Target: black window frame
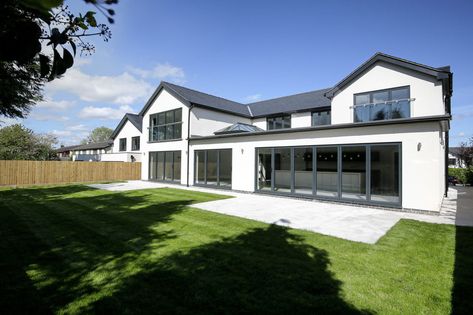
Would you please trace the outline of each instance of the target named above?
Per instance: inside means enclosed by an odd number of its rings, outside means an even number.
[[[119,141],[119,152],[121,152],[126,151],[127,145],[127,138],[120,138]]]
[[[140,149],[140,136],[136,136],[131,138],[131,150],[134,151],[139,151]]]
[[[383,89],[369,91],[358,93],[353,94],[353,122],[357,123],[358,122],[362,122],[377,121],[375,120],[371,120],[371,113],[368,120],[364,120],[356,121],[357,114],[355,113],[356,107],[366,105],[371,105],[387,103],[392,103],[401,100],[405,99],[392,99],[392,92],[396,90],[407,89],[408,95],[407,99],[411,102],[411,94],[410,85],[405,86],[401,86]],[[381,93],[383,92],[388,92],[388,101],[375,103],[373,101],[373,95],[377,93]],[[356,96],[369,95],[369,102],[362,104],[356,104]],[[411,110],[409,104],[409,116],[406,118],[411,118]],[[388,118],[382,120],[387,120],[400,119],[398,118],[392,118],[388,117]]]
[[[382,142],[380,143],[365,143],[343,144],[311,145],[272,147],[255,147],[254,192],[264,194],[280,195],[322,200],[335,200],[335,201],[369,205],[376,205],[385,207],[402,208],[403,199],[402,170],[402,142]],[[383,146],[389,146],[396,147],[398,156],[396,162],[393,166],[398,175],[397,181],[398,201],[382,201],[372,199],[371,188],[372,161],[371,150]],[[366,147],[366,174],[367,178],[365,182],[366,188],[366,199],[356,199],[342,196],[342,171],[343,167],[342,150],[346,147],[356,147],[354,146]],[[316,159],[319,149],[328,147],[336,148],[337,154],[335,160],[337,164],[337,195],[332,197],[319,195],[317,192],[318,163]],[[303,194],[295,192],[295,177],[294,154],[296,148],[312,148],[312,194]],[[275,173],[275,149],[288,148],[291,150],[291,188],[290,193],[276,190],[274,171]],[[258,168],[258,155],[261,150],[271,151],[271,186],[260,188],[258,184],[259,179]]]
[[[291,114],[282,114],[280,115],[276,115],[270,116],[266,118],[266,130],[273,130],[286,129],[290,129],[292,125],[292,119]],[[277,127],[276,123],[278,118],[280,118],[282,123],[281,127],[277,128],[275,127]],[[289,122],[289,126],[285,126],[285,118],[288,118]]]
[[[182,174],[178,173],[178,177],[174,176],[176,175],[175,169],[179,159],[180,159],[179,168],[180,170],[182,167],[182,151],[178,150],[172,151],[153,151],[149,152],[148,157],[148,161],[151,165],[151,156],[154,156],[155,161],[156,165],[156,178],[151,179],[151,167],[148,167],[148,179],[152,181],[174,183],[181,183],[181,175]],[[166,179],[166,167],[169,165],[171,166],[171,179]],[[162,174],[161,178],[157,178],[157,174],[158,164],[161,164],[162,168]],[[172,157],[171,161],[168,165],[167,157],[167,153],[170,153]],[[162,160],[158,158],[161,153]]]
[[[150,115],[149,132],[149,142],[156,142],[175,141],[182,140],[182,123],[183,125],[182,117],[182,108],[178,108],[170,110],[153,114]],[[177,116],[180,116],[180,120],[175,121]],[[171,130],[172,136],[167,135]],[[160,139],[160,135],[162,133],[164,137]],[[177,112],[180,115],[176,115]],[[169,118],[172,117],[172,119]]]
[[[222,189],[232,189],[232,182],[233,178],[232,174],[233,164],[233,149],[229,148],[224,148],[220,149],[212,149],[194,150],[194,186],[210,187]],[[232,158],[230,169],[230,184],[221,184],[220,171],[221,170],[220,165],[221,155],[222,151],[229,151]],[[208,162],[208,155],[209,151],[217,153],[216,179],[216,184],[209,184],[207,180],[208,176],[208,170],[207,172],[208,165],[207,160]],[[197,153],[204,153],[204,178],[203,182],[198,182],[197,179],[198,175],[197,160]]]
[[[331,108],[320,108],[322,109],[318,109],[311,112],[311,126],[318,126],[331,125]],[[326,124],[315,124],[314,115],[317,114],[322,113],[324,112],[328,112],[329,114],[329,122]]]

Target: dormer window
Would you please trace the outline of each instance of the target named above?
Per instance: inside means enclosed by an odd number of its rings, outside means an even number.
[[[291,115],[283,115],[279,116],[269,117],[267,119],[267,130],[291,128]]]
[[[331,124],[331,111],[330,109],[327,109],[323,110],[318,110],[313,112],[312,115],[312,126],[316,126],[329,125]]]
[[[356,94],[354,96],[354,122],[362,122],[406,118],[410,118],[410,107],[411,103],[409,86],[405,87],[402,87],[369,92]]]

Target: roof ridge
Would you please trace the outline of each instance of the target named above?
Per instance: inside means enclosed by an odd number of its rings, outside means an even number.
[[[272,98],[255,102],[251,103],[248,103],[245,105],[249,106],[264,102],[271,101],[283,98],[295,96],[317,92],[320,92],[325,90],[329,90],[333,87],[327,87],[329,88],[325,88],[314,90],[293,94],[277,97]]]
[[[166,81],[162,81],[162,83],[169,85],[171,85],[171,87],[172,89],[172,86],[176,86],[182,88],[195,92],[207,95],[213,97],[221,99],[235,103],[240,105],[244,106],[247,104],[240,103],[226,98],[214,95],[208,93],[193,89],[183,86],[172,83]],[[183,96],[176,91],[175,92],[177,93],[183,97]]]
[[[407,63],[419,66],[433,70],[439,71],[443,71],[447,72],[446,71],[441,69],[445,67],[434,67],[424,64],[420,63],[407,59],[399,57],[385,53],[381,52],[377,52],[373,57],[377,55],[381,55],[390,58],[400,60]]]

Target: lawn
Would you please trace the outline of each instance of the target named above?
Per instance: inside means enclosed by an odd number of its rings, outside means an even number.
[[[192,204],[226,197],[217,195],[174,189],[154,189],[121,193],[98,190],[79,185],[0,190],[0,313],[255,313],[432,314],[467,313],[473,306],[473,229],[403,220],[374,246],[204,211],[192,208]]]

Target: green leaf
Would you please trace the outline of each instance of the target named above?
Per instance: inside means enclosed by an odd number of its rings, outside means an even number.
[[[62,49],[64,50],[63,55],[64,67],[65,65],[66,69],[71,68],[74,62],[74,60],[72,54],[66,49]]]
[[[88,11],[85,16],[85,18],[88,24],[93,27],[97,27],[97,23],[95,18],[94,16],[96,13],[92,11]]]

